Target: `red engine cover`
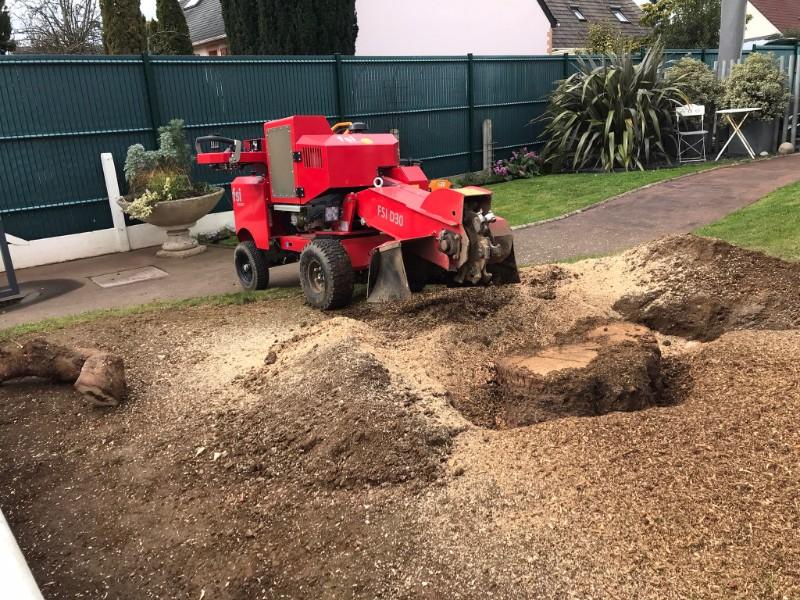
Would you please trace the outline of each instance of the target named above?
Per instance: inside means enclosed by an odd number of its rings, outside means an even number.
[[[265,127],[273,201],[280,203],[304,203],[330,190],[370,187],[381,170],[398,166],[400,161],[398,140],[392,134],[332,134],[326,118],[320,116],[297,116],[266,123]],[[272,130],[281,130],[283,135],[270,135]],[[287,180],[293,181],[293,186],[288,185]]]

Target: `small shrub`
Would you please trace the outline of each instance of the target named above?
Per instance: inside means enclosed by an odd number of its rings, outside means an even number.
[[[526,148],[522,148],[521,150],[512,152],[512,157],[508,160],[500,160],[496,162],[492,170],[495,175],[506,181],[522,178],[530,178],[541,174],[541,163],[539,155],[536,152],[530,151]]]
[[[781,71],[774,55],[761,53],[751,53],[744,62],[733,67],[730,75],[724,84],[723,104],[730,108],[759,108],[760,112],[756,114],[756,118],[763,120],[769,120],[782,117],[786,109],[790,96],[786,77]]]
[[[458,178],[453,181],[455,187],[458,188],[472,186],[477,186],[479,187],[504,181],[505,179],[499,175],[495,174],[493,167],[476,172],[469,172]]]
[[[579,71],[560,83],[541,118],[546,124],[543,135],[547,140],[542,153],[545,161],[559,169],[565,166],[572,169],[600,168],[609,172],[619,167],[628,170],[633,168],[644,169],[645,165],[660,160],[671,162],[665,146],[666,140],[674,137],[675,125],[675,108],[686,102],[686,97],[680,89],[665,82],[661,69],[663,58],[663,46],[660,42],[653,45],[640,63],[636,64],[630,55],[611,55],[600,65],[588,57],[579,57]]]
[[[708,113],[712,113],[720,104],[723,91],[723,86],[711,68],[701,61],[689,57],[685,57],[673,63],[666,71],[665,78],[667,84],[681,89],[687,97],[690,103],[703,105],[708,108]]]

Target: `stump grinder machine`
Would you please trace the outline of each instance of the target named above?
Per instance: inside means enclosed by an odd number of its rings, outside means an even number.
[[[417,162],[400,160],[398,139],[390,134],[370,134],[361,123],[340,123],[331,128],[323,116],[296,116],[264,123],[264,137],[240,141],[213,135],[196,139],[197,164],[243,172],[232,183],[232,201],[239,244],[235,252],[235,267],[242,286],[249,291],[268,287],[270,267],[299,261],[302,288],[309,304],[325,311],[349,305],[356,281],[368,283],[368,301],[379,302],[406,298],[433,282],[455,286],[519,283],[511,230],[507,222],[491,211],[491,191],[476,187],[452,189],[445,180],[429,181]]]

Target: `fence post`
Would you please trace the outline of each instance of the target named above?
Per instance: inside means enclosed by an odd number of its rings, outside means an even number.
[[[787,81],[790,93],[790,100],[786,108],[783,121],[782,120],[783,128],[778,140],[778,143],[788,142],[790,138],[790,118],[793,107],[793,75],[795,71],[795,64],[796,56],[791,54],[788,58],[789,64],[787,74]],[[781,68],[783,71],[783,56],[781,59]],[[795,116],[792,121],[796,120]]]
[[[470,52],[467,56],[467,88],[468,110],[468,170],[471,172],[476,170],[474,166],[475,141],[474,126],[475,99],[474,98],[474,55]]]
[[[565,79],[568,77],[569,73],[569,52],[565,52],[563,55],[563,59],[562,63],[563,67],[563,78]]]
[[[7,283],[7,288],[0,287],[0,298],[4,298],[19,295],[19,288],[7,241],[2,219],[2,215],[0,215],[0,255],[6,275]]]
[[[800,57],[797,53],[797,45],[795,51],[795,63],[794,84],[793,113],[791,137],[791,142],[795,148],[797,147],[798,131],[798,115],[800,112]]]
[[[701,58],[701,62],[705,64],[706,60],[706,55],[707,51],[706,48],[702,48],[700,54]]]
[[[342,80],[342,72],[343,68],[342,63],[342,57],[340,53],[336,53],[334,56],[335,60],[336,78],[336,112],[338,121],[340,122],[344,121],[343,99]]]
[[[157,87],[149,54],[145,52],[141,54],[142,60],[144,77],[151,125],[156,143],[158,142],[158,129],[162,123],[158,100],[158,94]]]
[[[487,118],[483,122],[483,169],[486,170],[492,168],[493,158],[493,143],[492,120]]]
[[[111,153],[101,153],[101,162],[104,178],[109,200],[109,205],[112,217],[112,222],[114,227],[117,249],[118,252],[127,252],[131,250],[128,234],[125,221],[124,213],[117,203],[118,199],[121,195],[119,188],[113,156]]]

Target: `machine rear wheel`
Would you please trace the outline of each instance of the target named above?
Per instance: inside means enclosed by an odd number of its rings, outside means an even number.
[[[240,281],[241,286],[248,291],[264,290],[269,286],[269,266],[262,251],[257,248],[254,242],[250,241],[246,241],[239,244],[235,251],[234,258],[236,271]]]
[[[345,249],[339,241],[332,239],[317,239],[308,245],[303,251],[300,258],[300,279],[306,300],[310,305],[322,310],[328,310],[345,307],[350,304],[352,299],[354,280],[354,273],[350,259]]]

